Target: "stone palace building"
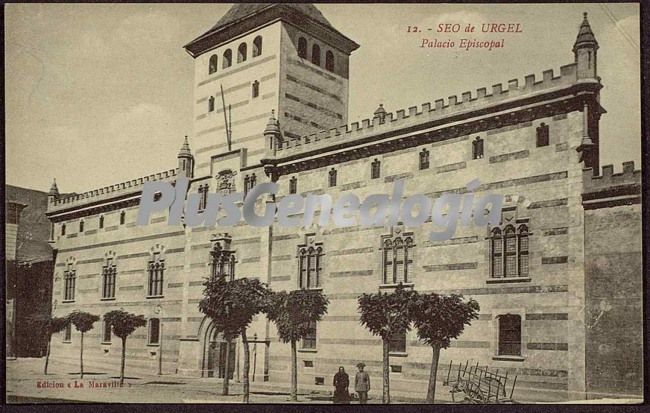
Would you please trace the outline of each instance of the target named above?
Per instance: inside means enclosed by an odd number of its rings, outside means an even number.
[[[599,119],[606,112],[599,102],[601,80],[597,72],[598,44],[585,14],[576,39],[566,39],[567,58],[574,58],[557,73],[552,70],[484,88],[391,113],[380,105],[371,118],[347,125],[349,56],[360,46],[333,27],[312,4],[241,4],[233,6],[213,27],[184,47],[195,63],[194,94],[194,134],[178,152],[178,168],[83,193],[60,196],[55,185],[50,192],[48,210],[56,256],[52,306],[59,317],[77,309],[101,315],[115,308],[145,315],[149,322],[128,340],[127,367],[171,374],[223,378],[226,345],[198,308],[204,278],[222,270],[234,277],[257,277],[275,290],[320,289],[330,298],[329,312],[297,350],[300,388],[330,390],[331,378],[341,364],[351,372],[358,361],[364,361],[374,384],[372,392],[380,395],[382,343],[359,323],[357,298],[362,292],[389,291],[401,282],[420,291],[463,294],[480,302],[480,317],[441,354],[439,376],[446,376],[448,362],[469,361],[518,375],[515,398],[535,400],[581,399],[609,395],[640,395],[643,387],[642,356],[641,175],[632,162],[623,163],[621,174],[599,163]],[[334,200],[347,190],[363,198],[370,194],[391,194],[394,180],[406,180],[406,195],[423,194],[436,199],[444,192],[467,193],[466,184],[478,177],[481,182],[475,197],[488,193],[505,195],[501,224],[493,227],[459,226],[453,239],[430,242],[431,221],[417,228],[318,227],[300,228],[248,226],[243,220],[233,227],[169,226],[167,212],[157,213],[145,227],[135,224],[143,183],[154,181],[172,182],[181,175],[191,179],[189,193],[246,192],[257,184],[274,180],[281,186],[276,201],[289,194],[330,194]],[[391,341],[391,392],[424,399],[432,351],[411,332]],[[253,380],[288,387],[290,347],[278,341],[274,325],[260,315],[249,330]],[[100,320],[84,341],[87,363],[119,366],[120,342]],[[78,360],[79,333],[73,329],[53,338],[52,358]],[[243,353],[239,340],[231,350],[233,380],[240,379]]]

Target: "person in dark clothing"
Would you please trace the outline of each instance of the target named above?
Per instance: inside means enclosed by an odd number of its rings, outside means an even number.
[[[338,372],[334,375],[333,382],[335,389],[333,400],[335,404],[349,404],[350,400],[348,386],[349,388],[349,376],[345,371],[343,366],[340,366]]]
[[[359,404],[366,404],[368,399],[368,392],[370,389],[370,378],[367,372],[364,371],[365,363],[361,362],[357,364],[359,370],[356,374],[355,379],[355,390],[359,396]]]

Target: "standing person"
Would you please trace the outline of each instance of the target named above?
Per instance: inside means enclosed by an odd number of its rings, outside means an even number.
[[[364,371],[365,365],[363,362],[357,363],[358,371],[356,374],[355,379],[355,391],[358,393],[360,404],[367,404],[368,396],[368,392],[370,389],[370,379],[368,373]]]
[[[340,366],[338,372],[334,375],[333,382],[335,389],[333,401],[336,404],[349,404],[350,395],[349,392],[349,376],[345,371],[343,366]]]

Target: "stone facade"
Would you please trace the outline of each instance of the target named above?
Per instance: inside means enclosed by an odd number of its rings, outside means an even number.
[[[494,86],[392,113],[379,108],[373,118],[341,127],[347,120],[348,56],[359,46],[338,32],[310,5],[276,5],[262,7],[212,29],[186,46],[196,65],[194,155],[183,145],[178,169],[68,197],[51,196],[48,215],[54,224],[52,242],[58,251],[54,273],[54,297],[57,316],[79,308],[100,315],[117,307],[161,321],[161,339],[152,343],[150,329],[140,329],[128,340],[128,364],[155,371],[162,353],[162,373],[219,377],[220,340],[198,308],[204,278],[210,274],[210,250],[227,239],[236,257],[235,277],[257,277],[277,291],[300,288],[300,249],[322,248],[317,284],[330,299],[329,312],[316,328],[316,345],[299,349],[298,361],[300,386],[326,389],[339,364],[350,368],[363,359],[374,383],[381,383],[381,342],[360,325],[356,299],[361,293],[394,288],[394,283],[384,277],[384,239],[409,236],[413,243],[407,283],[419,291],[453,292],[477,299],[481,307],[480,317],[441,356],[441,378],[449,361],[469,360],[518,375],[516,397],[538,400],[580,399],[592,392],[641,392],[641,301],[621,302],[622,295],[599,288],[615,277],[626,291],[639,295],[641,282],[640,193],[638,173],[630,163],[618,179],[632,186],[624,204],[599,203],[597,208],[587,207],[596,181],[606,193],[613,179],[605,166],[602,178],[591,178],[598,169],[598,120],[605,111],[599,104],[600,79],[595,71],[596,43],[585,16],[574,48],[575,62],[562,67],[559,74],[545,70],[541,79],[533,75]],[[440,229],[429,221],[419,227],[372,228],[323,226],[255,228],[242,221],[232,228],[168,226],[166,212],[155,214],[147,226],[134,225],[143,183],[157,180],[174,181],[178,173],[191,178],[190,194],[199,191],[241,192],[253,176],[257,184],[271,180],[281,185],[275,201],[280,202],[293,188],[303,196],[329,194],[333,199],[350,190],[362,199],[371,194],[390,194],[396,179],[406,180],[406,196],[422,193],[434,199],[447,192],[468,194],[467,183],[479,177],[475,198],[488,193],[505,195],[502,224],[528,228],[527,270],[522,270],[520,257],[515,276],[492,277],[494,255],[489,238],[491,227],[459,227],[450,241],[429,241],[429,232]],[[273,324],[259,316],[248,331],[255,344],[255,380],[288,384],[290,347],[279,342]],[[425,393],[431,351],[410,332],[406,338],[406,349],[392,354],[391,390],[419,398]],[[120,355],[119,340],[106,341],[99,324],[87,336],[85,354],[96,362],[114,363]],[[520,317],[518,354],[502,354],[498,321],[505,315]],[[149,264],[164,261],[163,294],[149,295]],[[56,339],[52,357],[77,357],[78,334],[73,332],[71,340]],[[117,278],[114,297],[103,298],[102,271],[116,264]],[[626,247],[603,242],[597,234],[610,230],[626,239]],[[235,378],[239,377],[243,356],[240,342],[235,343]],[[65,297],[65,276],[76,276],[74,297]],[[591,323],[595,307],[616,309],[604,311],[596,328]],[[240,44],[247,43],[247,60],[236,63]],[[221,64],[227,49],[232,50],[232,65],[225,69]],[[611,334],[630,336],[626,345],[611,341]],[[257,36],[262,38],[261,54],[251,57]],[[539,130],[547,127],[548,143],[539,145]],[[624,310],[634,314],[633,322],[619,323]],[[314,43],[319,45],[322,61],[313,63]],[[630,381],[623,369],[636,362]],[[475,139],[482,140],[482,154],[475,153]],[[419,161],[423,150],[429,155],[426,167]],[[334,67],[327,67],[327,51],[333,54]],[[216,72],[210,69],[211,56],[217,56]],[[306,39],[306,53],[302,55],[300,38]],[[252,93],[254,81],[259,82],[259,95]],[[378,165],[378,177],[372,177],[373,164]]]

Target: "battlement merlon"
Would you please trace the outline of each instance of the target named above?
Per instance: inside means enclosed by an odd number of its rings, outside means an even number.
[[[130,195],[137,196],[142,190],[143,185],[147,182],[160,181],[174,182],[176,180],[178,169],[171,169],[124,182],[88,191],[59,198],[51,198],[48,203],[47,214],[50,215],[70,210],[103,203],[108,203],[115,199],[122,199]]]
[[[614,165],[603,165],[601,174],[595,174],[593,168],[583,168],[583,193],[592,193],[610,189],[616,187],[635,185],[639,187],[640,194],[641,174],[641,169],[635,169],[634,161],[629,161],[622,164],[623,167],[622,172],[614,173]]]
[[[540,80],[533,74],[525,75],[523,83],[516,79],[510,80],[507,85],[497,84],[493,85],[489,94],[487,88],[481,88],[473,92],[464,92],[459,96],[450,96],[447,100],[441,99],[435,100],[433,104],[425,103],[419,107],[398,110],[394,113],[390,112],[368,119],[294,139],[283,140],[277,149],[277,159],[299,156],[301,154],[349,143],[377,134],[427,124],[444,122],[446,118],[451,118],[464,113],[483,112],[491,107],[499,107],[528,99],[552,99],[562,96],[583,98],[586,93],[597,97],[602,85],[598,78],[587,80],[577,78],[577,64],[573,63],[560,67],[560,76],[556,76],[553,70],[545,70]],[[602,113],[607,113],[599,104],[596,108]],[[597,103],[599,99],[593,99]]]

